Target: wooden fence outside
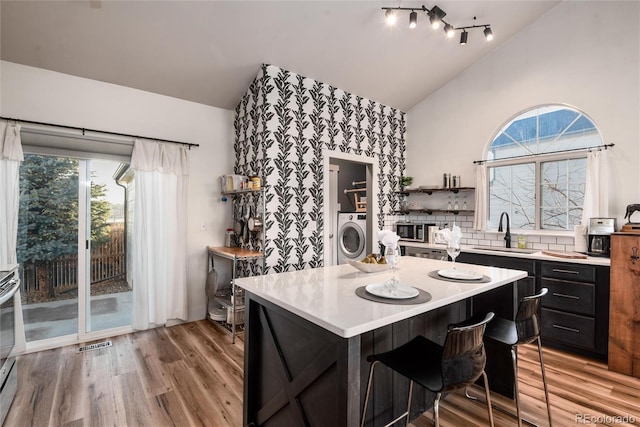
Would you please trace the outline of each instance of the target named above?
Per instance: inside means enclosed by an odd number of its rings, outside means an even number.
[[[112,224],[109,241],[102,245],[91,250],[90,271],[91,285],[110,280],[126,280],[124,232],[124,227],[120,224]],[[44,266],[46,270],[48,279],[55,289],[60,288],[68,289],[77,287],[78,279],[77,275],[78,265],[78,258],[76,254],[65,256],[55,260],[45,262]],[[40,289],[35,263],[24,262],[21,268],[21,291],[26,294]]]

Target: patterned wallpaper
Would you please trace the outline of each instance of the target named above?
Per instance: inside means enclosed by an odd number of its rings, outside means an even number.
[[[267,272],[280,272],[319,267],[323,265],[324,226],[323,183],[323,149],[366,156],[375,159],[380,170],[377,176],[379,190],[376,217],[378,228],[383,228],[385,216],[396,209],[398,201],[393,191],[398,178],[405,170],[405,113],[401,111],[349,93],[331,86],[271,65],[264,65],[235,109],[235,174],[260,175],[265,186],[266,210],[262,235],[264,239]],[[255,195],[246,195],[234,202],[234,214],[240,214],[243,204],[257,202]],[[260,251],[260,236],[253,236],[247,246]],[[256,266],[251,266],[252,271],[245,274],[255,274]]]

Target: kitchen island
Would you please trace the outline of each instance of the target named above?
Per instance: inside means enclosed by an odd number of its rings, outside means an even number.
[[[419,334],[443,344],[447,325],[461,320],[473,313],[473,296],[495,292],[496,308],[500,315],[513,317],[515,304],[514,282],[527,276],[526,272],[458,263],[458,267],[477,272],[491,278],[487,283],[446,281],[428,277],[430,271],[451,268],[451,262],[403,257],[395,274],[399,282],[429,293],[432,297],[428,302],[414,305],[389,304],[370,301],[357,296],[355,292],[358,287],[389,280],[393,274],[389,271],[367,274],[345,265],[237,279],[235,284],[245,290],[245,324],[244,425],[277,426],[356,426],[360,424],[360,415],[369,364],[366,360],[367,355],[396,347]],[[378,425],[402,412],[406,404],[408,381],[381,368],[375,379],[367,425]],[[421,389],[413,396],[412,419],[429,409],[434,397]]]

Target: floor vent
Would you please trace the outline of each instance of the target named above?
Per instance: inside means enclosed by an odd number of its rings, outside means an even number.
[[[77,350],[78,353],[94,350],[112,346],[112,342],[110,341],[103,341],[105,342],[96,343],[85,346],[79,347]]]

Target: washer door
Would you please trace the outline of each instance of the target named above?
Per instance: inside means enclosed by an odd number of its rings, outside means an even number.
[[[348,222],[342,226],[339,232],[339,245],[341,253],[346,257],[350,259],[354,259],[361,256],[365,245],[365,238],[364,231],[356,224],[352,222]]]

